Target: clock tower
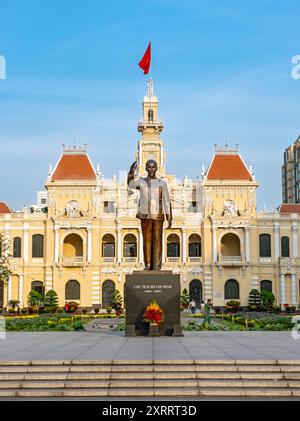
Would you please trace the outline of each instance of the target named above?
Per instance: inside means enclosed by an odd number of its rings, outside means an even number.
[[[155,159],[158,165],[158,175],[161,177],[165,176],[165,156],[163,144],[164,143],[160,137],[160,134],[164,127],[163,123],[158,116],[158,98],[154,93],[153,84],[153,80],[150,78],[147,83],[147,91],[143,101],[143,118],[138,125],[138,130],[142,136],[138,143],[138,150],[136,156],[138,164],[138,176],[146,176],[145,165],[149,159]]]

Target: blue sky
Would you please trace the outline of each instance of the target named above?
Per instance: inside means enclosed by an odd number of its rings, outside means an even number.
[[[49,163],[55,164],[62,150],[62,144],[87,143],[90,156],[96,165],[98,161],[106,177],[127,169],[134,159],[138,139],[137,122],[141,114],[141,104],[147,79],[137,65],[151,39],[153,46],[152,74],[160,104],[160,115],[166,124],[162,135],[167,153],[167,170],[181,178],[186,175],[195,179],[203,162],[208,165],[213,154],[214,144],[239,144],[241,153],[247,164],[253,164],[260,187],[258,191],[258,209],[265,204],[272,211],[281,201],[281,178],[280,173],[284,149],[300,135],[300,109],[299,105],[300,81],[291,78],[292,57],[300,53],[300,0],[137,0],[117,1],[87,0],[83,1],[59,0],[43,1],[33,0],[0,0],[0,55],[5,56],[7,63],[7,80],[0,80],[0,148],[2,180],[0,187],[0,201],[5,201],[15,209],[35,202],[35,192],[42,188],[47,176]]]

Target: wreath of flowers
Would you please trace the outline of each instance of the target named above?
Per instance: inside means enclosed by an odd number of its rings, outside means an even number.
[[[150,303],[146,308],[144,314],[144,322],[154,323],[161,324],[164,320],[164,312],[155,300],[154,300],[150,302]]]

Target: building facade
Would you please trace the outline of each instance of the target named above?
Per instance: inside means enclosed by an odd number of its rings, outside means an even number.
[[[247,306],[249,293],[252,288],[271,290],[275,295],[277,303],[299,305],[300,299],[300,240],[299,236],[300,210],[297,206],[292,208],[281,206],[276,213],[258,212],[256,205],[256,192],[258,184],[252,171],[244,162],[237,149],[217,148],[207,169],[203,168],[196,181],[185,177],[182,181],[167,172],[164,145],[161,135],[164,126],[158,115],[158,100],[153,91],[153,84],[150,79],[143,103],[143,118],[138,125],[140,136],[137,146],[136,158],[138,162],[137,176],[145,176],[145,162],[152,157],[158,162],[158,175],[168,183],[173,209],[173,227],[163,230],[163,268],[181,274],[181,289],[187,288],[199,306],[202,300],[212,299],[214,306],[224,306],[228,300],[237,299],[243,306]],[[39,192],[38,205],[13,212],[5,204],[0,205],[0,230],[11,245],[11,267],[13,272],[7,286],[0,285],[0,306],[4,306],[12,299],[19,300],[21,306],[27,306],[28,293],[33,289],[43,292],[54,289],[57,293],[61,307],[67,301],[74,300],[84,307],[109,305],[112,293],[116,288],[123,294],[126,274],[143,268],[143,242],[140,221],[135,217],[140,193],[127,188],[126,174],[106,180],[98,169],[94,168],[85,147],[65,147],[54,169],[50,168],[44,192]]]

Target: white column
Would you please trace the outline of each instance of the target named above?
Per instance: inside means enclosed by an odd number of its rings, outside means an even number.
[[[275,257],[274,255],[276,262],[280,256],[280,248],[279,229],[279,223],[275,223],[274,230],[274,239],[275,243],[274,245],[275,253]]]
[[[184,225],[182,228],[182,260],[183,264],[186,264],[187,260],[187,239],[186,228]]]
[[[212,229],[213,231],[213,262],[212,262],[213,264],[217,262],[217,229],[214,225]]]
[[[250,229],[249,227],[245,227],[245,250],[246,262],[250,262]]]
[[[297,224],[298,223],[294,222],[292,224],[292,233],[293,251],[293,256],[291,256],[295,258],[298,257],[298,247],[297,230],[298,232]]]
[[[139,228],[139,263],[143,264],[144,260],[143,245],[143,239],[142,230],[143,229]]]
[[[90,263],[91,263],[92,259],[92,228],[93,227],[89,226],[87,228],[88,237],[87,242],[87,262]]]
[[[55,263],[58,263],[59,261],[59,228],[57,227],[55,227]]]
[[[8,282],[7,298],[8,303],[12,298],[12,277],[13,276],[9,275]]]
[[[291,297],[292,302],[290,302],[294,305],[297,305],[297,296],[296,279],[296,274],[291,274]]]
[[[23,306],[23,280],[24,278],[22,273],[19,277],[19,283],[18,290],[19,294],[18,295],[19,305],[22,306]]]
[[[280,294],[281,292],[280,297],[281,303],[282,305],[285,304],[286,300],[285,282],[285,276],[284,274],[280,274]]]
[[[28,261],[28,228],[28,224],[24,224],[24,228],[23,243],[23,253],[24,263],[27,263]]]
[[[117,260],[118,264],[121,264],[122,258],[122,231],[121,227],[117,227]]]

